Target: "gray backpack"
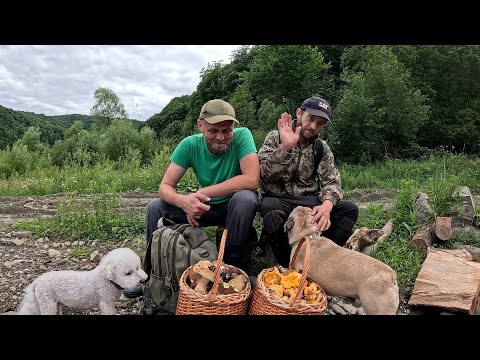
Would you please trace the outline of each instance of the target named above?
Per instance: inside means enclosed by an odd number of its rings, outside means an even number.
[[[149,315],[159,312],[175,314],[179,291],[179,280],[185,269],[201,260],[208,260],[212,261],[218,259],[218,252],[215,244],[209,237],[205,230],[199,227],[193,227],[188,224],[176,224],[166,218],[160,218],[158,222],[158,228],[152,235],[149,241],[144,261],[144,271],[150,275],[144,287],[144,306],[145,314]]]

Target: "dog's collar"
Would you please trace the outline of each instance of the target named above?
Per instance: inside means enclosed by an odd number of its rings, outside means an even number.
[[[111,280],[108,281],[113,284],[117,289],[122,290],[124,289],[119,285]]]
[[[321,232],[318,230],[317,231],[309,235],[308,235],[310,239],[317,238],[321,236]]]
[[[318,230],[308,235],[305,236],[308,236],[312,241],[315,238],[320,238],[322,233]],[[291,245],[292,249],[296,246],[298,245],[301,240],[301,239]]]

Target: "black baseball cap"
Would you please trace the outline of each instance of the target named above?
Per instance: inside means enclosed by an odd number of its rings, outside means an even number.
[[[316,116],[320,116],[328,120],[328,122],[331,122],[331,107],[327,101],[319,97],[310,97],[303,102],[301,106],[301,110],[305,110],[311,115]]]

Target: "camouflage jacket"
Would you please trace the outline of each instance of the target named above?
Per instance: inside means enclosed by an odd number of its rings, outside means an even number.
[[[260,164],[261,183],[260,188],[261,194],[269,196],[294,197],[306,195],[319,195],[320,200],[330,199],[335,206],[337,201],[343,198],[340,175],[334,164],[334,155],[326,142],[322,140],[323,148],[323,156],[319,164],[317,172],[321,180],[319,184],[316,177],[312,177],[313,169],[313,148],[312,144],[315,140],[315,137],[307,144],[302,147],[297,143],[290,152],[284,151],[280,143],[278,130],[272,130],[266,137],[264,142],[258,153]]]

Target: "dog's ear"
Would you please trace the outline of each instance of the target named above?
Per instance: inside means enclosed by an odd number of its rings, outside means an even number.
[[[290,231],[293,227],[295,223],[293,217],[289,217],[284,225],[284,232],[286,232]]]
[[[103,272],[104,277],[108,280],[112,280],[113,281],[114,279],[115,265],[110,262],[109,262],[107,263],[106,263],[102,270]]]

